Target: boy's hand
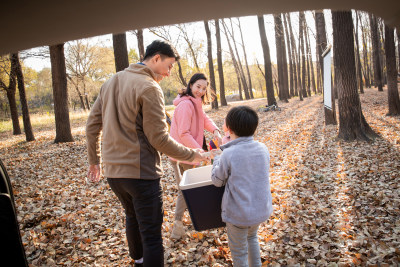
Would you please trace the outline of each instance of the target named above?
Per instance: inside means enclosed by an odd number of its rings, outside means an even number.
[[[219,140],[218,141],[219,146],[221,143],[222,145],[222,140],[219,130],[215,130],[213,133],[213,139]]]

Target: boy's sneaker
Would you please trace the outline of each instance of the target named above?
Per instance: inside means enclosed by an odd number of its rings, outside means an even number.
[[[182,221],[175,221],[173,227],[172,233],[171,234],[171,238],[174,239],[178,239],[182,238],[182,237],[185,233]]]

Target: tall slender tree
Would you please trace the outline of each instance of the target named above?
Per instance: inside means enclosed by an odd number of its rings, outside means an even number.
[[[258,16],[258,23],[260,35],[261,43],[263,51],[265,74],[266,87],[267,103],[269,105],[276,103],[276,100],[274,95],[274,91],[272,79],[272,66],[270,56],[270,51],[268,41],[266,35],[264,17],[262,16]]]
[[[379,44],[378,27],[375,15],[369,14],[370,25],[371,31],[371,36],[373,52],[374,77],[374,82],[376,87],[378,87],[378,91],[383,91],[382,78],[381,63],[379,57]]]
[[[302,78],[301,76],[302,84],[302,95],[303,97],[307,97],[307,92],[305,80],[306,78],[306,69],[305,50],[304,31],[305,14],[302,10],[300,13],[299,11],[299,44],[300,42],[299,49],[301,50],[301,54]]]
[[[385,43],[386,63],[388,79],[388,115],[400,115],[400,102],[397,83],[396,57],[395,52],[394,29],[389,27],[385,24]]]
[[[128,55],[126,37],[126,33],[121,33],[119,34],[113,34],[113,40],[114,56],[115,60],[116,72],[122,71],[123,70],[129,66],[129,62]]]
[[[288,100],[288,95],[287,93],[288,91],[287,62],[285,61],[286,57],[285,56],[286,54],[284,40],[283,27],[281,18],[281,14],[275,14],[274,17],[275,30],[276,48],[277,61],[278,75],[278,79],[279,91],[278,95],[281,100],[287,102]]]
[[[291,19],[290,14],[287,14],[286,19],[287,17],[288,22],[290,38],[291,42],[291,46],[293,57],[294,82],[294,96],[297,96],[298,94],[298,89],[300,86],[300,78],[299,80],[300,67],[298,63],[298,59],[299,55],[297,53],[295,39],[292,28]]]
[[[213,95],[214,98],[211,104],[213,109],[218,109],[218,101],[216,91],[216,87],[214,71],[214,66],[212,54],[212,41],[210,29],[207,20],[205,20],[204,23],[207,39],[207,47],[208,57],[209,75],[212,92],[213,90],[214,97]]]
[[[338,84],[339,90],[339,132],[338,137],[342,139],[351,141],[356,139],[369,141],[371,137],[377,136],[376,135],[369,126],[362,113],[361,104],[357,88],[356,76],[355,57],[354,52],[353,23],[351,11],[332,11],[332,18],[335,58],[335,63],[337,67]]]
[[[250,98],[254,98],[254,96],[252,90],[252,83],[251,78],[248,61],[247,59],[247,55],[245,47],[244,39],[243,37],[241,25],[240,20],[241,19],[237,18],[239,31],[240,32],[241,40],[242,41],[241,44],[243,51],[246,67],[248,79],[248,83],[249,89]]]
[[[144,56],[145,52],[144,46],[144,42],[143,29],[138,29],[136,33],[137,38],[138,46],[140,61],[143,61]]]
[[[357,77],[358,85],[360,93],[364,93],[363,87],[362,70],[360,55],[359,42],[358,36],[359,34],[358,29],[359,31],[359,21],[357,13],[359,11],[355,11],[355,17],[356,21],[355,34],[356,52],[357,73]]]
[[[11,55],[11,62],[13,62],[13,67],[15,67],[15,72],[17,79],[18,89],[19,93],[22,112],[24,129],[25,134],[26,138],[26,141],[33,141],[35,140],[30,120],[28,104],[26,98],[24,79],[22,68],[20,62],[19,55],[18,53],[14,53],[12,54]]]
[[[285,32],[287,48],[289,59],[289,70],[290,76],[289,74],[290,80],[289,78],[290,83],[289,88],[289,98],[294,96],[294,76],[295,70],[293,58],[293,51],[291,45],[291,41],[289,35],[289,29],[287,21],[287,13],[286,13],[282,15],[284,16],[283,17]]]
[[[317,93],[316,88],[314,73],[314,67],[312,59],[312,54],[310,42],[310,31],[307,25],[306,30],[306,39],[307,53],[309,65],[310,75],[309,74],[310,81],[310,85],[312,89],[315,94]]]
[[[325,50],[327,47],[327,38],[325,24],[325,19],[324,14],[322,10],[316,10],[315,13],[315,19],[317,38],[316,42],[317,50],[318,60],[320,68],[320,72],[316,75],[320,76],[323,82],[323,78],[324,68],[322,54]]]
[[[371,87],[370,71],[368,59],[368,48],[367,43],[366,30],[363,25],[363,21],[361,16],[361,12],[358,12],[359,22],[360,20],[361,33],[363,48],[363,59],[364,71],[363,71],[366,87],[369,88]]]
[[[217,58],[218,68],[220,87],[220,98],[221,106],[227,106],[227,102],[225,96],[224,74],[223,69],[222,58],[222,54],[221,41],[220,32],[219,19],[216,19],[215,22],[216,32],[217,52]]]
[[[54,107],[55,116],[56,132],[55,143],[64,142],[70,142],[74,141],[71,131],[69,115],[68,102],[68,97],[67,82],[65,61],[64,50],[64,44],[59,44],[50,46],[50,53],[52,76]]]

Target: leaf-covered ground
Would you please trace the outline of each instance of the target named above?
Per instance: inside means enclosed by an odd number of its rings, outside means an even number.
[[[271,182],[274,212],[270,220],[261,225],[259,232],[262,259],[265,266],[353,266],[357,265],[384,266],[400,265],[400,117],[386,117],[387,107],[387,91],[379,92],[375,89],[367,89],[365,94],[361,95],[363,112],[370,125],[381,137],[370,143],[362,142],[345,142],[336,139],[338,126],[324,126],[322,96],[313,96],[301,102],[297,97],[282,105],[282,111],[259,112],[260,122],[256,138],[268,146],[271,156]],[[26,143],[23,136],[1,135],[0,153],[11,176],[22,237],[29,263],[33,266],[65,265],[70,266],[126,266],[130,264],[125,236],[123,210],[104,179],[96,185],[84,182],[87,167],[84,126],[85,121],[73,123],[74,143],[54,144],[55,132],[52,126],[35,129],[36,142]],[[164,191],[164,220],[163,229],[166,266],[232,266],[225,229],[196,232],[191,225],[189,214],[185,215],[187,234],[182,240],[174,242],[169,238],[174,216],[174,201],[177,191],[171,168],[164,157],[165,176],[162,180]],[[223,118],[231,105],[246,104],[256,108],[267,103],[265,99],[233,103],[216,111],[208,111],[209,115],[221,127]]]

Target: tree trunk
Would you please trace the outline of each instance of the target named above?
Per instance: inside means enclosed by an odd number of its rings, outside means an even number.
[[[288,54],[289,56],[289,67],[290,77],[289,94],[289,98],[294,96],[294,72],[293,51],[291,48],[291,41],[289,35],[289,30],[287,20],[287,13],[286,13],[284,14],[283,15],[284,22],[286,41]]]
[[[307,26],[306,31],[306,40],[308,55],[309,67],[310,73],[309,77],[311,80],[311,81],[310,85],[315,95],[317,93],[315,81],[314,72],[314,67],[312,59],[312,55],[310,41],[310,35]]]
[[[18,83],[18,87],[19,93],[22,112],[24,129],[25,134],[27,143],[28,142],[33,141],[35,140],[30,120],[28,104],[26,98],[25,89],[24,78],[21,65],[19,60],[19,56],[18,53],[13,53],[10,60],[14,62],[13,66],[15,67],[15,72],[17,79]]]
[[[142,62],[144,57],[145,52],[144,45],[143,30],[141,29],[139,30],[137,30],[137,38],[139,54],[140,58],[140,62]]]
[[[308,96],[311,96],[311,76],[309,55],[309,47],[307,37],[308,33],[307,32],[307,28],[306,21],[304,21],[305,25],[304,29],[305,48],[306,52],[306,65],[307,71],[306,69],[307,83],[307,92]]]
[[[357,88],[356,73],[354,49],[353,26],[352,15],[351,11],[332,11],[332,18],[335,59],[335,63],[337,66],[337,71],[339,91],[339,132],[338,137],[342,139],[350,141],[356,139],[369,141],[370,139],[368,135],[372,136],[372,132],[369,132],[370,129],[368,124],[363,117],[360,100]]]
[[[50,53],[52,76],[53,91],[56,133],[55,143],[64,142],[70,142],[74,141],[71,132],[70,122],[69,118],[68,101],[67,79],[66,72],[64,50],[64,44],[59,44],[50,46]]]
[[[129,66],[128,52],[127,51],[126,33],[123,33],[119,34],[113,34],[113,42],[114,54],[115,62],[116,72],[122,71],[123,70]]]
[[[247,57],[247,55],[244,42],[241,26],[239,17],[238,19],[237,17],[239,29],[241,38],[243,51],[245,60],[246,67],[248,78],[249,91],[250,97],[251,98],[253,99],[254,97],[252,90],[252,84],[250,72]]]
[[[293,56],[292,61],[293,59],[293,64],[294,76],[293,74],[294,82],[294,96],[297,96],[298,94],[298,89],[300,85],[300,81],[298,78],[298,74],[300,71],[300,67],[297,60],[298,56],[297,53],[295,40],[292,28],[290,14],[287,14],[287,17],[289,29],[291,44],[292,54]]]
[[[207,47],[208,57],[209,73],[211,88],[212,91],[214,95],[213,101],[212,101],[211,105],[213,109],[218,109],[218,100],[216,92],[216,88],[214,70],[213,60],[212,53],[212,42],[211,35],[208,23],[208,21],[204,21],[204,23],[207,39]]]
[[[220,30],[219,21],[217,18],[215,21],[216,32],[217,50],[217,57],[218,69],[220,85],[220,96],[221,106],[227,106],[227,104],[225,96],[225,92],[223,67],[221,41],[220,34]]]
[[[400,73],[400,28],[398,28],[396,29],[397,35],[397,40],[398,56],[398,73]]]
[[[258,22],[261,41],[261,43],[263,50],[265,74],[266,87],[267,103],[269,105],[275,104],[276,100],[274,95],[274,91],[272,79],[272,67],[271,63],[269,46],[268,41],[266,36],[265,25],[264,19],[263,16],[258,16]]]
[[[356,27],[355,36],[356,50],[357,68],[357,75],[358,85],[360,92],[360,93],[364,93],[363,86],[362,71],[360,55],[359,47],[358,34],[358,29],[359,29],[358,25],[359,20],[357,14],[359,12],[355,11],[356,13]]]
[[[305,50],[304,31],[305,20],[305,16],[304,12],[300,12],[299,17],[299,36],[300,48],[302,56],[302,81],[302,93],[303,97],[307,97],[307,92],[305,80],[306,76],[306,69]]]
[[[15,90],[16,86],[14,83],[14,91],[10,90],[7,90],[7,96],[10,108],[10,112],[13,126],[13,135],[18,135],[22,133],[21,130],[19,123],[19,119],[18,112],[15,95]]]
[[[185,78],[184,77],[182,72],[182,68],[180,62],[180,61],[177,62],[178,68],[179,78],[181,81],[182,85],[184,85],[184,87],[187,87],[187,83]]]
[[[323,72],[324,74],[323,67],[323,61],[322,54],[325,50],[327,46],[327,39],[325,25],[325,21],[324,14],[322,10],[316,10],[315,13],[316,34],[317,36],[316,44],[318,59],[319,66],[319,70],[317,76],[320,77],[320,80],[323,85]]]
[[[376,18],[374,15],[370,14],[369,15],[371,31],[371,35],[373,51],[373,58],[374,74],[375,86],[378,87],[378,91],[383,91],[382,78],[381,73],[381,66],[379,56],[379,51],[378,28]]]
[[[284,41],[281,39],[284,38],[283,33],[283,29],[282,22],[280,14],[275,14],[274,17],[275,32],[276,46],[277,65],[278,73],[278,79],[279,91],[278,95],[281,101],[289,102],[288,101],[286,92],[288,91],[287,84],[287,78],[285,74],[286,63],[284,60],[285,58],[285,52]]]
[[[389,110],[387,115],[400,115],[400,102],[397,83],[396,55],[395,50],[394,33],[394,29],[389,27],[385,24],[385,45],[387,74],[388,76],[388,108]]]

